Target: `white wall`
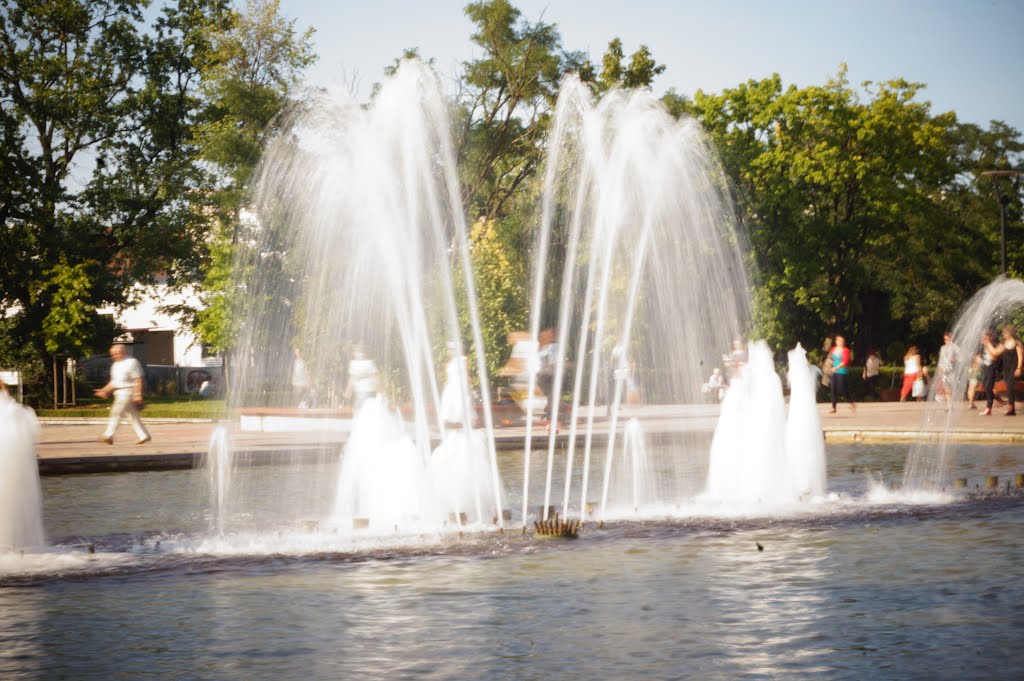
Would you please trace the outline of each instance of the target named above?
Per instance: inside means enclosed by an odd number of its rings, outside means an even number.
[[[120,326],[127,330],[174,331],[174,361],[177,366],[198,367],[221,366],[222,360],[218,357],[203,358],[201,345],[196,337],[188,327],[182,325],[178,319],[162,311],[162,307],[170,305],[187,304],[198,307],[200,303],[199,297],[191,287],[178,291],[170,290],[163,282],[149,286],[135,284],[131,293],[131,298],[135,304],[122,310],[111,308],[99,309],[100,314],[111,314]]]

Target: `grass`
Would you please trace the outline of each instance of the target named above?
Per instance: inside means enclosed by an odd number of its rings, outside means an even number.
[[[226,404],[224,400],[209,399],[205,400],[198,399],[153,397],[146,400],[146,406],[143,412],[143,418],[182,418],[219,419],[226,417]],[[101,400],[85,399],[80,401],[78,406],[58,409],[42,408],[36,410],[37,416],[51,418],[71,418],[92,417],[105,418],[109,415],[110,400]]]

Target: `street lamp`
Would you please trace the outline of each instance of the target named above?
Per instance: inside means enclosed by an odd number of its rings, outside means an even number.
[[[1001,270],[1004,277],[1007,273],[1006,254],[1006,209],[1011,197],[1000,190],[1000,183],[993,181],[1000,206],[1001,230]],[[1010,170],[990,170],[981,172],[981,175],[995,178],[1000,177],[1013,178],[1012,185],[1015,194],[1020,183],[1020,177],[1024,175],[1024,170],[1008,169]]]

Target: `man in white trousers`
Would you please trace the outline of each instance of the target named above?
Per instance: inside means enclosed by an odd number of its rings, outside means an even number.
[[[143,444],[151,440],[151,436],[143,424],[139,415],[139,411],[143,404],[143,372],[140,363],[135,358],[126,356],[125,345],[115,343],[108,352],[113,360],[110,371],[110,381],[103,387],[94,391],[95,395],[106,398],[113,395],[114,400],[112,405],[107,428],[100,440],[108,444],[113,444],[113,436],[120,423],[122,416],[128,416],[138,439],[136,444]]]

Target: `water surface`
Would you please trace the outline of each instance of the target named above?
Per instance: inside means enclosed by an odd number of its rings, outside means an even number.
[[[177,472],[44,478],[44,510],[48,534],[56,543],[48,570],[20,575],[7,570],[0,578],[0,677],[7,679],[160,679],[513,678],[1015,678],[1024,673],[1018,647],[1024,637],[1024,499],[1011,491],[943,497],[941,501],[912,503],[895,493],[870,493],[871,480],[899,478],[906,447],[830,446],[829,487],[838,497],[803,513],[686,516],[589,524],[575,541],[538,541],[517,531],[476,532],[362,546],[273,552],[273,543],[293,541],[272,531],[250,552],[236,545],[223,552],[203,536],[209,519],[198,472]],[[989,471],[1006,478],[1024,467],[1023,455],[1013,447],[961,448],[959,471],[978,484]],[[298,484],[308,466],[282,472],[284,484]]]

